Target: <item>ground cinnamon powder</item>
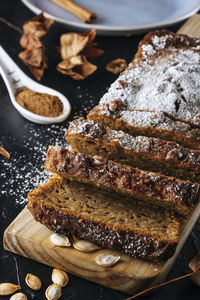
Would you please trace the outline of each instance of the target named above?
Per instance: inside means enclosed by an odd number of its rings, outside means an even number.
[[[56,117],[62,114],[63,112],[63,105],[60,99],[56,96],[44,93],[39,93],[31,90],[26,87],[24,87],[20,89],[16,95],[16,100],[21,106],[30,111],[34,113],[42,116],[51,117]]]

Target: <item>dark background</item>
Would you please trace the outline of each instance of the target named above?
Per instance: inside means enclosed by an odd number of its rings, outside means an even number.
[[[6,228],[24,207],[26,194],[34,188],[40,182],[40,178],[44,180],[47,176],[42,167],[45,157],[45,152],[48,144],[65,144],[64,133],[69,121],[79,115],[84,116],[96,104],[112,82],[116,79],[115,75],[106,71],[105,67],[107,63],[116,58],[123,58],[130,62],[136,52],[138,43],[143,37],[143,35],[128,37],[105,37],[99,36],[95,39],[99,47],[104,50],[104,54],[93,62],[97,64],[98,69],[93,75],[82,81],[75,81],[57,72],[55,67],[60,60],[58,49],[60,35],[69,31],[64,26],[54,23],[45,41],[49,63],[49,67],[46,71],[41,83],[56,89],[69,98],[72,108],[72,112],[68,120],[59,125],[53,126],[43,126],[34,124],[22,118],[12,105],[3,81],[0,77],[0,145],[4,146],[10,153],[11,157],[9,161],[0,156],[0,207],[1,211],[0,224],[0,282],[7,282],[20,283],[22,291],[26,293],[29,299],[44,299],[44,291],[51,282],[51,268],[5,251],[2,245],[3,233]],[[67,287],[63,289],[63,299],[80,300],[97,300],[126,299],[128,295],[121,293],[74,276],[70,274],[70,281]],[[179,299],[198,299],[200,294],[200,288],[188,278],[161,288],[157,292],[150,296],[139,298],[150,300],[164,299],[168,300]],[[169,274],[167,280],[180,276],[189,272],[188,263],[200,248],[199,234],[200,226],[200,220],[195,226]],[[22,28],[23,23],[35,15],[19,1],[5,0],[0,2],[0,16],[19,27]],[[26,74],[34,78],[18,58],[18,53],[22,50],[19,45],[19,33],[0,22],[0,30],[1,44]],[[40,277],[44,284],[40,292],[32,292],[25,284],[24,279],[27,273],[33,273]],[[183,24],[181,23],[169,29],[176,31]],[[10,298],[4,296],[5,300]]]

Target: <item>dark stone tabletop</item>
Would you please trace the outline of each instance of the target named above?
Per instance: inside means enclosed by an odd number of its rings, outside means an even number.
[[[26,195],[38,184],[45,181],[49,175],[43,169],[46,149],[49,144],[65,145],[64,133],[70,120],[78,116],[85,116],[90,109],[96,104],[112,82],[116,79],[116,75],[105,71],[106,64],[116,58],[123,58],[130,62],[137,49],[138,42],[142,39],[143,35],[127,37],[109,37],[97,36],[96,41],[99,47],[104,50],[104,54],[95,60],[98,69],[93,75],[82,81],[76,81],[57,72],[56,66],[60,60],[58,49],[60,35],[69,31],[63,25],[55,23],[50,30],[48,35],[45,39],[49,65],[42,79],[41,83],[56,89],[69,98],[72,108],[71,116],[63,124],[47,126],[33,124],[22,117],[13,106],[2,78],[0,78],[0,145],[4,146],[11,154],[11,159],[7,160],[0,156],[0,282],[9,282],[18,283],[22,286],[22,290],[28,295],[28,299],[44,299],[44,291],[51,282],[51,268],[3,250],[2,240],[4,231],[26,204]],[[70,274],[70,283],[63,291],[62,299],[80,300],[84,299],[91,300],[124,300],[129,296],[77,277]],[[194,300],[200,297],[200,288],[192,282],[189,277],[161,288],[156,293],[139,299],[158,300],[156,299],[175,300]],[[200,226],[200,221],[198,221],[166,279],[169,280],[189,272],[188,263],[200,248],[200,240],[199,236]],[[24,22],[31,18],[35,15],[18,0],[5,0],[0,2],[0,16],[21,29]],[[1,44],[8,53],[25,73],[34,79],[29,71],[18,58],[18,53],[22,50],[19,44],[20,34],[0,21],[0,34]],[[44,283],[41,291],[33,293],[25,284],[24,279],[27,273],[37,274]],[[183,23],[170,27],[175,32]],[[6,300],[10,297],[2,297]]]

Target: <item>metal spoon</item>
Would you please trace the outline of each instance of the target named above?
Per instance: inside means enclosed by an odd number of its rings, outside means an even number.
[[[67,98],[63,95],[57,91],[51,88],[45,86],[36,82],[27,76],[16,64],[0,45],[0,73],[5,83],[13,105],[23,117],[33,122],[40,124],[49,124],[61,122],[65,120],[69,115],[71,111],[71,107],[69,102]],[[63,106],[63,113],[57,117],[47,117],[38,115],[27,110],[17,103],[15,96],[18,89],[23,88],[21,87],[26,87],[32,90],[37,92],[44,93],[57,96],[62,102]]]

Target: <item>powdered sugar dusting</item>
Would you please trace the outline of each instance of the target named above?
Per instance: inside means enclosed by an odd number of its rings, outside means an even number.
[[[165,48],[166,47],[166,43],[169,38],[173,38],[172,35],[167,35],[169,34],[162,36],[159,37],[155,35],[152,36],[151,40],[153,45],[149,44],[143,44],[142,46],[143,52],[143,56],[145,57],[150,56],[156,54],[157,50],[161,50]]]
[[[72,122],[71,122],[69,127],[69,131],[71,135],[76,134],[83,134],[90,138],[94,138],[97,134],[99,137],[99,133],[102,131],[102,127],[99,124],[94,122],[93,120],[85,120],[81,118],[80,118]]]
[[[140,137],[132,137],[131,135],[127,134],[120,130],[119,131],[110,129],[108,127],[104,129],[103,127],[91,120],[78,119],[71,123],[69,129],[68,134],[71,135],[81,135],[90,139],[93,139],[97,141],[101,140],[105,143],[109,143],[112,145],[113,142],[118,142],[120,145],[122,147],[129,150],[137,148],[136,147],[136,140]],[[144,137],[144,139],[149,139],[145,137]]]
[[[143,52],[143,56],[146,57],[146,60],[139,62],[137,68],[132,68],[131,63],[128,69],[113,83],[107,93],[102,98],[100,103],[106,103],[111,104],[113,100],[120,100],[123,106],[123,110],[128,110],[139,109],[155,111],[163,111],[174,117],[185,120],[194,124],[200,125],[200,54],[194,49],[184,49],[170,48],[166,50],[167,56],[161,55],[152,62],[152,57],[157,51],[165,47],[168,36],[158,37],[153,35],[152,40],[153,46],[150,44],[145,44],[142,46]]]
[[[94,107],[95,103],[94,95],[93,95],[89,93],[88,89],[81,90],[80,86],[77,86],[76,94],[76,98],[82,100],[82,102],[78,101],[76,105],[76,103],[73,103],[73,109],[75,112],[75,113],[73,117],[75,119],[80,118],[78,117],[83,117]]]
[[[68,123],[64,125],[38,126],[31,123],[26,123],[25,127],[26,129],[26,138],[24,137],[19,141],[15,139],[10,140],[9,137],[2,137],[1,140],[4,145],[8,145],[9,150],[9,143],[12,147],[10,152],[12,157],[8,160],[3,158],[0,159],[1,167],[1,188],[0,193],[10,201],[10,198],[14,199],[15,203],[13,203],[14,207],[19,205],[24,206],[26,203],[26,198],[27,194],[37,187],[40,184],[44,184],[52,174],[44,169],[44,164],[46,157],[47,146],[52,144],[55,145],[66,146],[67,144],[64,136]],[[20,148],[20,155],[19,153],[18,148]],[[43,140],[47,141],[45,144]]]

